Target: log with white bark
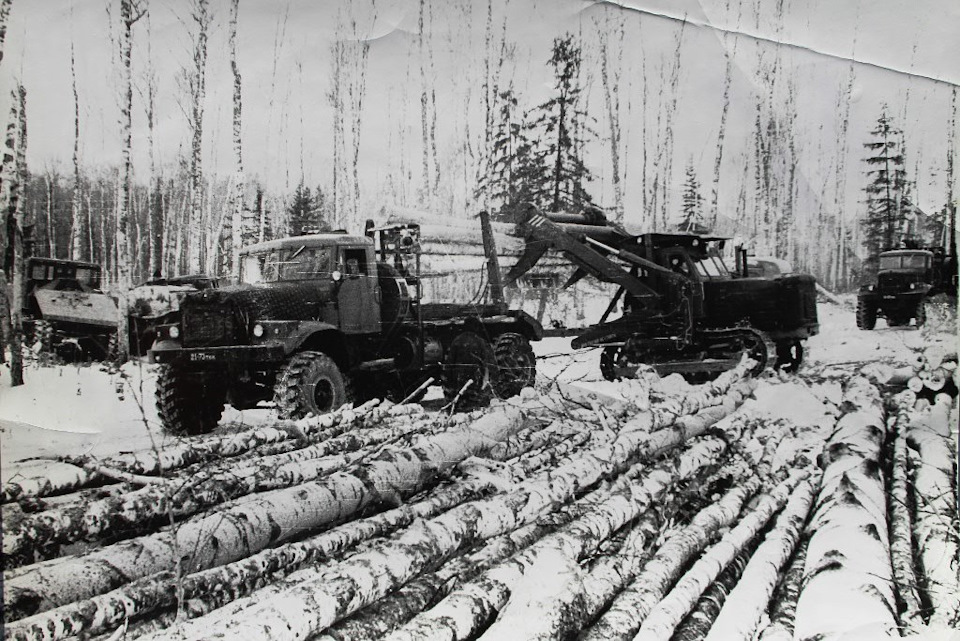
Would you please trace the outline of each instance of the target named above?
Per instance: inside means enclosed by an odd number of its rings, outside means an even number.
[[[517,409],[502,405],[469,426],[433,436],[414,447],[384,454],[351,470],[337,473],[318,481],[244,498],[230,507],[180,525],[176,529],[122,542],[81,555],[52,560],[29,568],[13,577],[5,578],[6,598],[5,616],[11,620],[108,591],[130,581],[174,566],[179,558],[185,572],[193,572],[231,562],[310,530],[345,520],[364,508],[412,495],[426,487],[441,473],[468,457],[476,455],[523,427],[523,414]]]
[[[260,634],[283,634],[285,638],[304,638],[327,627],[343,617],[373,602],[416,574],[429,569],[470,542],[500,535],[528,522],[550,506],[566,502],[604,476],[626,470],[632,462],[675,447],[684,441],[674,432],[663,430],[652,435],[635,429],[624,431],[614,442],[577,455],[558,467],[528,481],[509,493],[462,506],[411,529],[397,539],[343,563],[339,569],[329,572],[304,570],[297,574],[297,583],[268,596],[259,593],[255,602],[235,617],[232,611],[190,622],[182,631],[186,639],[209,636],[243,639]],[[653,416],[638,416],[630,422],[649,425],[666,418],[652,412]],[[595,521],[613,518],[599,510],[591,515]],[[622,518],[624,507],[618,504],[614,515]],[[691,401],[687,406],[695,408],[699,401]],[[620,503],[631,501],[620,497]]]
[[[910,633],[916,633],[922,624],[920,596],[917,590],[918,583],[914,567],[913,540],[913,518],[908,488],[910,474],[907,450],[907,433],[910,405],[901,399],[898,403],[895,418],[893,422],[894,436],[890,490],[891,497],[890,504],[891,564],[895,580],[895,588],[903,606],[900,619],[904,629]]]
[[[811,508],[817,489],[815,481],[803,480],[792,494],[783,511],[778,517],[776,525],[751,557],[736,587],[729,593],[719,614],[706,638],[711,641],[742,639],[747,640],[752,639],[776,586],[782,570],[796,547]]]
[[[188,615],[205,610],[209,611],[264,585],[272,578],[277,578],[306,565],[336,558],[360,542],[406,527],[418,519],[432,517],[465,501],[474,499],[489,487],[485,481],[464,480],[444,488],[435,489],[423,500],[342,525],[310,538],[268,549],[238,561],[185,576],[179,582],[173,572],[163,572],[134,581],[108,593],[53,609],[5,625],[10,639],[52,641],[81,633],[98,633],[120,625],[126,619],[140,618],[164,608],[173,607],[181,597]]]
[[[917,513],[914,529],[928,597],[933,610],[930,623],[945,626],[960,626],[960,544],[958,531],[957,490],[952,479],[957,465],[957,441],[951,430],[951,399],[940,396],[928,412],[914,416],[907,426],[908,443],[916,461],[912,484]]]
[[[704,549],[718,530],[731,524],[739,514],[745,502],[759,489],[761,482],[756,478],[752,478],[731,490],[717,502],[701,511],[686,526],[678,526],[671,532],[653,557],[613,601],[610,606],[582,637],[586,640],[607,639],[632,639],[649,613],[676,580],[686,564]]]
[[[66,463],[51,462],[47,467],[35,466],[41,471],[28,475],[18,475],[4,483],[0,492],[0,502],[6,503],[27,498],[38,498],[70,492],[88,486],[101,478],[98,474],[82,467]]]
[[[643,622],[635,639],[654,640],[668,638],[676,627],[693,608],[702,594],[742,549],[746,547],[769,521],[786,503],[791,492],[802,477],[794,473],[772,491],[761,496],[746,515],[717,543],[704,553],[683,576],[674,587],[652,610]]]
[[[526,572],[541,567],[536,561],[546,559],[542,565],[547,571],[560,569],[553,561],[565,560],[566,568],[571,569],[569,559],[580,559],[596,550],[600,543],[624,525],[642,514],[652,505],[659,505],[674,487],[680,473],[692,477],[725,449],[720,439],[710,437],[682,452],[676,462],[668,460],[651,467],[638,482],[629,484],[626,491],[616,492],[586,515],[507,561],[485,572],[475,580],[458,588],[436,606],[418,616],[388,637],[389,641],[409,641],[415,639],[466,639],[475,637],[487,624],[490,617],[504,606],[514,591],[523,592]],[[644,464],[638,464],[634,469],[644,469]],[[565,552],[559,556],[555,552],[559,549]]]
[[[853,409],[840,418],[823,454],[824,471],[815,513],[808,527],[810,532],[805,569],[805,584],[797,603],[795,633],[796,639],[838,639],[855,630],[860,634],[872,634],[874,639],[897,633],[896,608],[887,529],[886,488],[881,458],[885,434],[883,411],[877,390],[863,379],[855,377],[845,389],[845,402]]]
[[[802,586],[804,569],[806,557],[807,539],[802,536],[795,553],[773,598],[769,614],[770,622],[761,632],[759,641],[792,641],[794,634],[794,625],[797,601]]]
[[[113,537],[137,535],[154,529],[158,520],[183,519],[202,510],[245,495],[292,486],[327,475],[360,459],[363,455],[359,450],[404,436],[424,428],[419,422],[400,421],[388,427],[376,427],[345,434],[291,452],[267,456],[243,462],[222,462],[208,467],[186,479],[172,479],[162,484],[152,484],[126,494],[90,502],[84,501],[30,515],[20,522],[16,531],[6,531],[3,541],[3,552],[9,558],[32,558],[38,548],[55,543],[67,543],[82,540],[93,540],[108,533]]]

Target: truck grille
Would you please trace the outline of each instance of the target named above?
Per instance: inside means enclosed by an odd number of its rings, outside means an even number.
[[[882,291],[891,291],[896,292],[909,290],[910,283],[919,282],[918,274],[898,272],[889,272],[878,274],[878,288]]]
[[[191,306],[183,309],[183,342],[185,347],[200,347],[227,344],[234,339],[234,326],[231,314],[226,310],[219,308],[207,308]]]

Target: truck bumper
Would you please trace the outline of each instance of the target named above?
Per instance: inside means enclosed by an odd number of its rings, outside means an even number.
[[[183,348],[175,344],[165,345],[161,342],[148,351],[149,362],[164,364],[189,365],[200,367],[207,365],[243,363],[274,363],[282,361],[285,355],[283,347],[279,345],[267,345],[191,348]]]

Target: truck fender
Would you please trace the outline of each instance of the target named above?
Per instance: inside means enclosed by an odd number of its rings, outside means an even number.
[[[304,348],[304,345],[315,342],[322,336],[331,333],[335,333],[339,336],[339,331],[337,327],[329,323],[318,321],[295,321],[290,324],[296,325],[283,341],[285,354],[289,355]]]

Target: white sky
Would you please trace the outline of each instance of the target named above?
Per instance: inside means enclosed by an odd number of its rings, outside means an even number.
[[[799,95],[797,127],[808,157],[820,159],[835,141],[837,95],[845,83],[848,57],[858,63],[848,145],[848,190],[854,200],[862,182],[862,144],[886,101],[905,129],[922,208],[932,211],[942,206],[951,83],[960,83],[960,3],[955,0],[783,0],[782,32],[775,28],[776,0],[629,0],[625,9],[612,2],[561,0],[494,0],[494,20],[497,32],[504,21],[516,54],[508,67],[523,106],[532,107],[548,96],[550,77],[546,64],[552,39],[568,30],[580,35],[584,44],[583,78],[599,138],[588,149],[588,164],[598,178],[591,191],[606,205],[611,192],[607,129],[597,58],[597,32],[609,15],[626,23],[621,90],[627,154],[628,205],[637,206],[641,151],[639,105],[643,64],[657,100],[657,74],[671,59],[682,17],[692,21],[684,30],[678,104],[675,123],[674,182],[682,180],[684,164],[692,161],[705,183],[709,181],[718,127],[725,51],[738,46],[724,172],[737,172],[738,156],[748,152],[757,82],[750,58],[758,50],[775,51],[776,46],[724,35],[723,29],[791,44],[782,50]],[[364,101],[360,162],[364,197],[371,206],[382,202],[383,185],[406,163],[410,183],[419,183],[420,135],[417,0],[376,0],[373,19],[369,1],[241,0],[239,46],[244,92],[244,149],[246,170],[276,190],[292,190],[302,171],[308,185],[329,184],[331,172],[332,113],[325,95],[330,89],[330,52],[339,16],[356,13],[358,33],[372,40]],[[109,27],[106,0],[14,0],[0,77],[6,88],[14,75],[22,78],[28,92],[29,164],[34,173],[58,164],[68,174],[72,151],[73,115],[69,63],[71,37],[76,44],[84,164],[116,164],[119,160],[119,126],[112,61],[116,32]],[[468,129],[475,145],[482,130],[482,63],[486,0],[432,0],[433,22],[427,39],[433,53],[438,112],[438,154],[446,171],[463,164],[463,142]],[[150,51],[159,83],[157,146],[161,160],[169,171],[188,144],[177,77],[190,60],[187,0],[151,0]],[[225,175],[231,170],[230,129],[232,80],[227,57],[227,1],[212,0],[214,27],[210,37],[204,146],[207,172]],[[134,169],[141,178],[147,171],[146,130],[141,98],[135,94]],[[141,87],[147,58],[146,21],[135,25],[134,69]],[[830,168],[811,162],[800,170],[813,193],[821,190]],[[0,105],[6,115],[8,91],[3,90]],[[454,204],[468,199],[463,186]]]

